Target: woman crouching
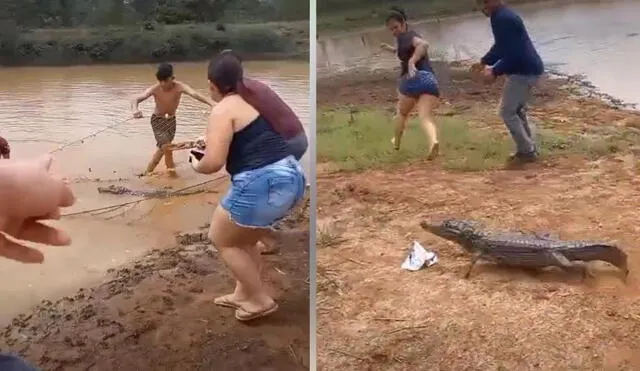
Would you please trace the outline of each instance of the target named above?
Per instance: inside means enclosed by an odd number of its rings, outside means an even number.
[[[290,148],[284,138],[272,129],[272,125],[237,93],[237,84],[243,80],[243,69],[237,58],[231,55],[220,55],[210,62],[208,69],[209,88],[213,99],[218,103],[212,110],[206,134],[206,149],[201,160],[191,162],[197,172],[208,174],[216,172],[225,167],[231,178],[231,186],[213,213],[209,234],[211,240],[236,280],[235,292],[214,299],[215,304],[235,309],[235,317],[241,321],[248,321],[268,315],[276,311],[278,306],[265,290],[261,281],[261,256],[256,243],[268,232],[272,224],[286,216],[303,197],[306,182],[302,167],[291,153]]]

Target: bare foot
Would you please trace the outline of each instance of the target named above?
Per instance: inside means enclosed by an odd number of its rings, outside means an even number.
[[[399,146],[397,144],[396,146],[396,141],[395,137],[393,137],[391,138],[391,142],[393,146],[393,147],[395,150],[399,150]]]
[[[175,168],[169,168],[171,169],[167,169],[167,173],[170,178],[177,178],[178,176],[178,175]]]
[[[439,152],[439,144],[440,143],[436,142],[432,144],[431,148],[427,157],[427,160],[433,160],[438,156]]]

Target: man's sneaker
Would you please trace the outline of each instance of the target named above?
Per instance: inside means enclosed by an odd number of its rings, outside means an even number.
[[[539,156],[537,152],[538,151],[533,151],[533,152],[525,154],[519,153],[514,153],[509,156],[508,162],[513,163],[530,163],[535,162],[538,160]]]

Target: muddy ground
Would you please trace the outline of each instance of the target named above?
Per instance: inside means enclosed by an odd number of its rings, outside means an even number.
[[[347,173],[332,171],[330,164],[319,165],[318,184],[318,366],[323,370],[583,370],[587,369],[626,370],[640,369],[640,251],[637,246],[640,195],[635,148],[591,160],[579,156],[546,158],[543,162],[518,170],[502,170],[467,173],[443,171],[437,160],[391,169]],[[628,253],[631,272],[626,286],[617,270],[605,264],[594,264],[595,278],[582,281],[582,277],[554,270],[535,274],[483,264],[476,267],[469,281],[462,278],[470,260],[459,247],[421,230],[419,221],[449,217],[479,219],[491,228],[560,233],[561,238],[613,240]],[[638,114],[610,107],[594,98],[575,96],[582,87],[564,80],[545,80],[537,90],[531,115],[547,127],[559,131],[597,134],[602,131],[636,130]],[[323,78],[318,87],[319,107],[352,105],[353,110],[382,105],[392,110],[395,102],[395,72],[379,71]],[[496,114],[499,86],[487,87],[471,80],[469,75],[456,68],[439,72],[445,102],[439,114],[454,115],[500,130],[505,130]],[[414,239],[436,252],[441,260],[435,266],[413,273],[399,269]]]
[[[284,225],[279,234],[280,253],[266,257],[264,279],[281,308],[273,316],[246,324],[239,323],[233,316],[233,310],[215,306],[212,301],[215,297],[233,290],[233,280],[216,253],[206,241],[206,226],[196,231],[178,236],[176,248],[153,251],[143,258],[111,273],[106,282],[96,287],[81,289],[76,295],[44,302],[33,310],[17,317],[1,332],[0,349],[18,353],[44,370],[263,370],[288,370],[309,369],[308,213],[300,208]]]

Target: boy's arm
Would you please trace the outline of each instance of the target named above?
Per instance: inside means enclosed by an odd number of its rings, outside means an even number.
[[[138,112],[139,112],[139,110],[138,105],[150,97],[154,94],[154,91],[157,86],[158,85],[154,85],[146,90],[142,93],[138,95],[132,100],[131,105],[132,111],[134,114]]]
[[[215,106],[214,105],[214,103],[208,98],[198,92],[194,89],[188,85],[184,83],[180,83],[181,87],[183,93],[211,107]]]

